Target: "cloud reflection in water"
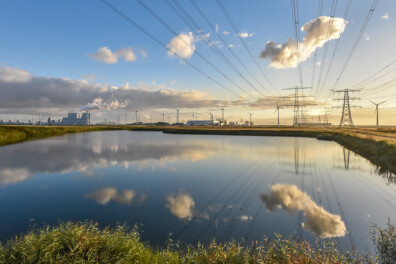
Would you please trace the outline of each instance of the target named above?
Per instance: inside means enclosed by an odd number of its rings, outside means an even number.
[[[127,189],[120,192],[115,188],[111,187],[107,187],[105,188],[99,189],[92,192],[87,195],[86,197],[95,201],[100,204],[105,205],[109,203],[112,200],[117,203],[128,205],[135,204],[140,204],[144,202],[146,198],[146,195],[144,194],[139,197],[137,197],[136,192],[133,190],[129,190]]]
[[[289,214],[293,214],[299,211],[303,211],[307,222],[302,223],[303,228],[323,238],[338,237],[346,236],[346,226],[339,215],[334,215],[328,212],[322,207],[318,206],[309,196],[306,192],[301,191],[296,185],[292,185],[276,184],[271,187],[271,192],[268,194],[261,194],[261,199],[266,205],[267,210],[272,211],[278,208],[286,210]]]
[[[193,214],[193,210],[195,206],[195,202],[191,196],[192,195],[186,194],[181,193],[179,194],[172,194],[167,196],[166,198],[167,202],[166,206],[170,211],[171,213],[180,219],[185,219],[189,221],[192,219]]]

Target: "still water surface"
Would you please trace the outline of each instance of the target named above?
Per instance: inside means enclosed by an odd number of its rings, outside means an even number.
[[[389,217],[394,224],[396,217],[396,185],[379,174],[371,163],[336,143],[307,138],[188,135],[176,135],[153,132],[110,131],[76,134],[0,147],[0,239],[4,241],[32,227],[58,223],[62,221],[94,220],[104,226],[120,223],[132,226],[136,223],[142,224],[143,239],[155,245],[162,245],[170,236],[184,243],[207,242],[212,239],[262,240],[264,236],[273,238],[275,233],[307,240],[314,242],[316,238],[336,240],[345,250],[354,247],[361,251],[371,248],[368,232],[370,224],[384,225]]]

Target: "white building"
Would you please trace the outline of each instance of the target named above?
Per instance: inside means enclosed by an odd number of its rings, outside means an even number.
[[[213,121],[211,120],[189,120],[188,122],[187,120],[186,126],[209,126],[213,125]]]

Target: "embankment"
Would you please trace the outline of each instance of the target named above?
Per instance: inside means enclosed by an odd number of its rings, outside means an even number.
[[[122,127],[106,126],[0,126],[0,146],[17,143],[25,141],[63,135],[67,134],[76,133],[98,131],[114,130],[118,130],[123,129]]]

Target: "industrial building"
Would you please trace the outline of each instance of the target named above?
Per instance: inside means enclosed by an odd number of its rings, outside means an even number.
[[[186,126],[209,126],[213,125],[213,120],[189,120],[188,122],[187,120]]]
[[[68,115],[67,117],[63,117],[59,125],[82,125],[82,126],[86,125],[90,125],[90,114],[89,112],[85,112],[81,114],[81,117],[78,117],[78,113],[68,113]]]

